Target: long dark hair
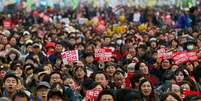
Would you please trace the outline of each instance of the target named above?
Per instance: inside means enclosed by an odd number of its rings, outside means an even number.
[[[176,76],[178,76],[180,72],[184,75],[184,80],[188,79],[188,76],[185,72],[183,68],[179,68],[175,71],[174,76],[175,74],[174,78],[176,81]]]
[[[146,99],[146,101],[157,101],[156,98],[155,92],[154,91],[154,87],[150,81],[146,79],[142,79],[144,80],[141,80],[139,86],[139,90],[144,99]],[[152,88],[151,93],[149,96],[145,96],[142,92],[141,86],[146,82],[149,82]]]

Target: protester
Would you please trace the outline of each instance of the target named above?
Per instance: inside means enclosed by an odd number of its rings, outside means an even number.
[[[154,88],[150,81],[149,81],[145,79],[143,79],[142,81],[141,79],[139,86],[139,90],[142,95],[144,100],[149,101],[157,101],[157,98],[154,92]]]

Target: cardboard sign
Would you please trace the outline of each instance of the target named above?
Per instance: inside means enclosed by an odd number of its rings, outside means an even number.
[[[86,91],[86,95],[87,99],[89,99],[91,101],[97,100],[96,99],[101,91],[102,90],[95,89],[91,89],[93,90],[88,90]]]
[[[198,51],[196,50],[191,50],[193,51],[189,51],[187,54],[189,58],[189,61],[197,61],[198,59]]]
[[[102,48],[98,49],[95,49],[95,57],[97,61],[111,62],[109,61],[111,61],[112,53],[112,49],[106,48]]]
[[[61,53],[62,59],[64,64],[70,64],[75,61],[79,60],[78,54],[78,50],[71,50],[73,51],[68,51]]]
[[[175,63],[175,64],[179,65],[185,63],[186,61],[187,63],[189,59],[187,53],[188,52],[175,52],[173,55],[173,59]]]

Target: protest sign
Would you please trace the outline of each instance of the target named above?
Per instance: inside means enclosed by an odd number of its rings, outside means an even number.
[[[87,99],[89,99],[91,101],[97,100],[96,99],[101,91],[102,90],[95,89],[91,89],[93,90],[88,90],[86,91],[86,95]]]
[[[108,48],[102,48],[98,49],[95,49],[95,57],[97,61],[102,61],[107,62],[111,61],[112,54],[112,50]]]
[[[191,62],[194,61],[198,61],[198,51],[197,50],[193,50],[188,52],[181,51],[183,52],[176,52],[172,54],[173,59],[176,64],[182,64],[189,61]]]
[[[186,61],[187,63],[189,59],[187,53],[188,52],[175,52],[173,55],[173,59],[175,63],[175,64],[179,65],[185,63]]]
[[[11,29],[12,27],[12,22],[10,21],[5,20],[4,22],[3,20],[3,27],[6,29]]]
[[[78,54],[78,50],[71,50],[73,51],[68,51],[61,53],[62,59],[64,64],[70,64],[75,61],[79,60]]]
[[[162,48],[157,51],[158,55],[158,57],[164,60],[167,59],[171,59],[172,58],[172,54],[173,54],[171,50],[170,52],[168,48]]]
[[[198,59],[198,51],[196,50],[191,50],[193,51],[189,51],[187,54],[189,58],[189,61],[197,61]]]

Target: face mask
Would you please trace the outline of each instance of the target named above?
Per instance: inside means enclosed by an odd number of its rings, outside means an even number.
[[[191,50],[195,47],[192,45],[187,45],[187,49],[190,50]]]

